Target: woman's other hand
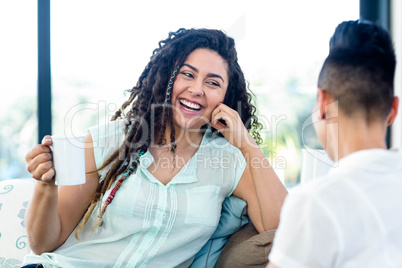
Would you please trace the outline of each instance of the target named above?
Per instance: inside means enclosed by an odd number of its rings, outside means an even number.
[[[51,136],[47,135],[42,139],[42,143],[40,145],[36,145],[26,156],[27,169],[31,174],[34,179],[51,184],[54,184],[55,172],[53,165],[53,161],[52,152],[49,145],[52,145],[52,141]]]

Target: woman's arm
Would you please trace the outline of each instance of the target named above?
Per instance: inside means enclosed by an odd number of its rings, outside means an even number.
[[[260,233],[272,229],[277,229],[279,222],[279,218],[282,205],[287,194],[286,190],[273,170],[263,153],[259,149],[249,148],[247,149],[241,150],[247,162],[247,166],[234,192],[234,195],[246,201],[248,205],[248,213],[255,227]]]
[[[97,172],[87,173],[86,178],[86,183],[82,185],[72,186],[56,186],[54,177],[55,173],[53,168],[51,152],[49,147],[52,143],[50,136],[45,136],[41,144],[34,147],[26,156],[27,168],[33,177],[37,180],[32,198],[29,204],[25,218],[29,242],[31,248],[35,254],[52,251],[62,245],[80,221],[86,210],[90,200],[95,191],[98,184],[98,177]],[[96,171],[96,167],[92,145],[92,138],[89,133],[85,139],[86,148],[85,151],[85,158],[86,172]]]
[[[245,127],[236,111],[221,103],[214,111],[212,115],[211,125],[220,131],[231,144],[239,148],[247,162],[247,166],[237,187],[234,192],[234,195],[246,201],[248,205],[248,213],[252,221],[256,228],[260,233],[267,230],[277,228],[282,205],[287,194],[287,191],[277,176],[269,162],[249,133]],[[219,123],[219,119],[225,120],[226,125]]]

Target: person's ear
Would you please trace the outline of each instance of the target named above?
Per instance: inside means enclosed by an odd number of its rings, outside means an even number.
[[[321,119],[321,120],[326,118],[325,108],[326,106],[326,92],[323,90],[319,88],[318,89],[317,103],[319,110],[319,119]]]
[[[399,102],[399,98],[395,96],[393,100],[391,109],[387,117],[387,123],[389,127],[394,121],[396,117],[398,112]]]

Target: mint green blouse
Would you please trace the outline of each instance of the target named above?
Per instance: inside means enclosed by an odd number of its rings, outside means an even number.
[[[99,204],[80,235],[81,240],[75,239],[75,230],[63,245],[53,252],[37,256],[32,253],[25,258],[25,263],[42,263],[47,267],[86,267],[189,267],[195,255],[210,238],[218,224],[224,199],[233,194],[246,166],[245,159],[239,150],[230,144],[223,138],[215,136],[208,130],[204,135],[198,151],[171,181],[165,186],[150,173],[147,168],[154,161],[149,151],[140,158],[140,166],[130,177],[125,180],[103,217],[103,223],[95,232],[89,235],[100,208]],[[89,129],[93,139],[96,164],[98,168],[122,143],[125,137],[125,124],[121,121],[113,121],[107,124]],[[99,172],[100,180],[106,175],[107,169]],[[110,190],[102,197],[105,202]]]

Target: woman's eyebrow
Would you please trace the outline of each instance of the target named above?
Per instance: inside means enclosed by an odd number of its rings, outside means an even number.
[[[222,80],[222,82],[224,82],[224,78],[223,80],[222,76],[219,75],[214,73],[209,73],[208,72],[207,77],[214,77],[218,78]],[[199,73],[199,70],[195,67],[189,64],[185,63],[184,62],[183,66],[187,66],[188,67],[197,73]]]

